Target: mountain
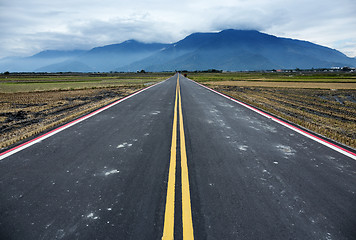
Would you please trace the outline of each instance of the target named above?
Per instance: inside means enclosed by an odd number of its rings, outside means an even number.
[[[0,59],[0,72],[8,71],[13,72],[34,72],[39,68],[43,67],[47,65],[51,65],[63,62],[68,61],[82,54],[87,51],[80,50],[68,51],[50,50],[46,50],[29,57],[12,57]]]
[[[336,50],[314,44],[309,42],[285,38],[281,38],[251,30],[233,30],[232,29],[222,31],[218,33],[195,33],[188,36],[184,39],[174,44],[162,51],[148,58],[117,69],[118,70],[132,69],[134,67],[148,71],[166,71],[178,69],[191,70],[199,70],[216,69],[233,71],[274,69],[317,68],[322,68],[350,66],[355,67],[356,63],[355,59],[350,58]]]
[[[135,71],[143,69],[147,71],[201,70],[214,69],[234,71],[275,69],[296,69],[342,67],[347,66],[356,67],[356,58],[350,58],[337,50],[314,44],[310,42],[278,37],[252,30],[237,30],[229,29],[214,33],[194,33],[175,43],[171,44],[152,43],[148,44],[130,40],[117,44],[108,45],[94,48],[88,51],[45,51],[27,58],[13,59],[9,58],[0,60],[0,71],[31,71],[54,72],[65,72],[69,71],[86,72],[129,71]]]
[[[68,60],[66,61],[65,61],[48,65],[36,69],[35,72],[92,72],[95,70],[94,69],[87,65],[79,61],[72,60]]]
[[[62,58],[66,58],[64,59],[75,57],[79,55],[84,53],[86,51],[82,50],[63,51],[55,50],[47,50],[36,54],[31,57],[33,59],[45,59]]]
[[[168,44],[154,43],[149,44],[143,43],[133,40],[129,40],[122,43],[93,48],[93,49],[83,54],[76,59],[76,61],[84,63],[90,67],[95,71],[105,72],[113,70],[119,66],[127,65],[135,61],[146,58],[169,46]]]
[[[61,51],[51,50],[43,51],[30,57],[22,58],[10,58],[0,59],[0,72],[10,71],[11,72],[94,72],[102,72],[111,71],[120,66],[131,64],[132,62],[140,60],[152,55],[169,46],[169,44],[153,43],[149,44],[143,43],[133,40],[130,40],[117,44],[108,45],[100,47],[96,47],[88,51],[81,50],[65,51]]]

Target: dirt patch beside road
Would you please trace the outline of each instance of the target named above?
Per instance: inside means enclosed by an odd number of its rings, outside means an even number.
[[[0,148],[5,148],[19,141],[39,133],[45,130],[94,110],[111,102],[127,96],[143,86],[138,85],[128,86],[108,88],[59,91],[23,92],[25,93],[0,93]]]

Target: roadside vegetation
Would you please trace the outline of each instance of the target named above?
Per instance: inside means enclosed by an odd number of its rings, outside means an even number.
[[[333,73],[307,72],[274,73],[252,72],[220,73],[187,73],[189,78],[208,86],[242,101],[250,104],[351,147],[356,148],[356,73],[337,72]],[[52,74],[0,74],[0,148],[4,149],[20,141],[62,124],[130,94],[144,87],[169,78],[174,73],[114,73],[76,74],[72,73]]]
[[[342,71],[334,72],[316,72],[310,71],[306,72],[300,71],[295,71],[293,72],[223,72],[213,73],[199,72],[189,73],[189,78],[196,81],[203,83],[204,82],[219,81],[241,81],[274,82],[301,82],[324,83],[356,83],[356,72],[340,72]]]
[[[163,80],[174,74],[170,73],[162,73],[158,74],[148,73],[123,73],[121,74],[6,74],[0,75],[0,148],[5,148],[20,141],[78,117],[126,96],[142,88]]]
[[[161,81],[173,75],[172,73],[113,73],[79,74],[72,73],[56,74],[34,74],[30,73],[28,74],[4,74],[0,75],[0,92],[4,93],[19,92],[47,91],[52,90],[64,90],[89,89],[115,87],[135,85],[147,85]]]
[[[356,148],[356,73],[327,73],[299,72],[297,73],[202,73],[189,73],[188,77],[205,85],[242,101],[260,108],[294,123],[353,148]]]

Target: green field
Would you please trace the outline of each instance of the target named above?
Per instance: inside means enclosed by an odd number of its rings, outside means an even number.
[[[356,83],[356,73],[336,72],[338,73],[326,72],[327,73],[319,72],[298,72],[276,73],[268,72],[270,73],[258,72],[228,72],[224,73],[188,73],[188,77],[193,80],[201,82],[216,81],[257,81],[280,82],[314,82],[337,83]]]
[[[46,91],[59,90],[89,89],[115,87],[119,86],[140,85],[144,86],[164,80],[173,75],[173,73],[118,73],[116,74],[83,74],[65,75],[57,74],[59,75],[50,74],[46,75],[40,74],[20,74],[0,75],[0,92],[4,93],[21,92]]]

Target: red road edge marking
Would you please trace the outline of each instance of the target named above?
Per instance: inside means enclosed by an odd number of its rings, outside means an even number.
[[[223,96],[248,108],[253,110],[266,117],[270,118],[279,123],[285,125],[289,126],[288,127],[300,132],[304,133],[304,134],[309,136],[313,139],[317,139],[319,141],[323,142],[349,154],[350,154],[356,157],[356,153],[350,151],[319,137],[306,131],[302,130],[302,129],[288,123],[271,115],[242,102],[233,98],[208,87],[201,84],[192,80],[191,81],[215,93]]]
[[[19,145],[8,150],[4,152],[0,153],[0,157],[4,155],[14,151],[31,143],[47,136],[53,133],[58,132],[65,128],[66,128],[70,125],[74,125],[82,121],[95,115],[99,112],[103,111],[127,99],[144,91],[161,83],[163,82],[160,82],[153,85],[147,87],[131,94],[112,103],[96,110],[95,111],[88,114],[79,118],[59,127],[48,132],[33,139]]]

